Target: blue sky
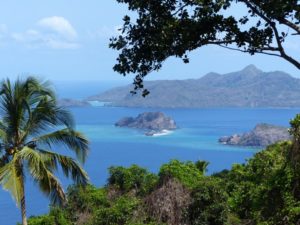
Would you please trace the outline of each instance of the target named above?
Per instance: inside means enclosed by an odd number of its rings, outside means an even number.
[[[0,78],[9,77],[25,74],[35,74],[51,80],[98,80],[115,81],[126,80],[131,81],[131,77],[126,79],[111,70],[118,53],[108,48],[109,38],[115,34],[117,29],[122,23],[122,17],[128,12],[126,5],[122,5],[113,0],[100,1],[96,0],[53,0],[49,1],[31,0],[22,1],[18,0],[0,0]],[[215,47],[205,47],[190,54],[191,64],[184,64],[178,59],[169,59],[160,72],[149,75],[149,79],[174,79],[197,78],[211,71],[225,73],[239,70],[248,65],[253,64],[265,71],[283,70],[295,76],[300,76],[299,71],[290,64],[278,58],[267,56],[251,56]],[[288,50],[294,55],[300,56],[300,44],[294,40],[290,40],[287,44]]]

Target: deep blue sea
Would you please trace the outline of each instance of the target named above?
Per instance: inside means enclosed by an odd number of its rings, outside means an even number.
[[[218,138],[223,135],[228,135],[247,131],[251,129],[258,123],[264,122],[274,124],[287,126],[290,119],[300,112],[300,109],[234,109],[228,108],[216,109],[154,109],[132,108],[106,107],[89,107],[85,108],[71,108],[77,124],[77,129],[84,133],[89,139],[91,143],[89,157],[84,167],[88,173],[92,183],[98,186],[105,184],[107,177],[107,168],[113,165],[119,165],[128,166],[135,163],[156,173],[162,163],[166,163],[172,159],[189,160],[206,160],[210,162],[209,169],[210,173],[230,168],[233,163],[243,163],[260,149],[224,146],[217,142]],[[114,126],[114,123],[124,116],[135,116],[143,111],[161,111],[169,116],[173,117],[177,124],[179,129],[170,134],[165,136],[149,137],[138,131],[124,128],[118,128]],[[47,212],[49,201],[28,178],[26,188],[28,215],[39,215]],[[7,191],[0,190],[0,225],[13,225],[20,220],[20,213],[14,202]],[[81,90],[74,91],[71,84],[68,90],[64,89],[63,85],[57,88],[61,97],[70,97],[71,93],[74,98],[82,98],[89,95],[94,94],[97,89]],[[69,181],[61,179],[65,186],[69,185]],[[104,84],[103,88],[107,88]]]

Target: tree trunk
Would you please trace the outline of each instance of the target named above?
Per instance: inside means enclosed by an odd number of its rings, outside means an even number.
[[[22,193],[23,191],[21,201],[21,207],[22,221],[22,225],[27,225],[26,211],[25,196],[24,183],[22,179]]]

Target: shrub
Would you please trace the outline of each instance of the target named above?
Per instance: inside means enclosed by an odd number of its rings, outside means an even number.
[[[166,164],[162,165],[159,172],[160,181],[162,182],[166,179],[170,178],[171,177],[176,179],[180,182],[187,187],[192,188],[196,186],[199,181],[203,178],[203,168],[202,166],[200,170],[198,165],[197,165],[190,161],[186,162],[181,162],[178,160],[173,160]]]
[[[59,208],[55,207],[56,208],[51,208],[49,215],[46,215],[34,217],[30,217],[28,221],[28,225],[71,225],[71,223],[67,218],[64,212],[64,211]]]
[[[221,185],[218,179],[206,177],[201,180],[193,190],[191,196],[192,201],[187,210],[186,215],[187,219],[191,224],[196,225],[224,225],[228,218],[227,195],[224,189]]]
[[[96,209],[97,207],[102,206],[107,206],[109,205],[109,201],[107,197],[107,191],[103,188],[96,188],[95,186],[89,185],[85,187],[79,186],[70,186],[68,189],[68,195],[67,193],[68,200],[67,209],[72,213],[74,213],[74,211],[92,211]]]
[[[158,178],[157,176],[151,173],[145,169],[140,167],[136,165],[132,165],[131,167],[127,168],[119,166],[120,167],[110,167],[109,169],[109,173],[108,184],[111,185],[115,186],[119,189],[124,192],[127,192],[134,189],[135,190],[140,194],[143,195],[150,192],[153,189],[157,182]]]
[[[51,225],[55,224],[55,218],[54,216],[46,215],[42,215],[44,216],[30,217],[28,220],[28,225]]]
[[[118,198],[112,205],[111,207],[103,207],[98,209],[95,213],[94,218],[91,224],[104,225],[124,225],[129,223],[132,218],[134,211],[136,210],[139,203],[139,200],[135,198],[130,198],[125,196],[121,196],[123,197]]]

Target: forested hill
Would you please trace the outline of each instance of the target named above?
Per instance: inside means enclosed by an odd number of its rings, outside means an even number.
[[[138,107],[184,107],[188,108],[207,107],[300,107],[300,79],[295,78],[286,73],[278,71],[272,72],[264,72],[258,69],[254,65],[250,65],[240,71],[222,75],[215,73],[210,73],[198,79],[178,80],[169,80],[151,81],[145,82],[145,86],[151,93],[144,99],[140,94],[132,95],[130,92],[133,87],[129,85],[112,89],[94,96],[89,97],[87,100],[96,100],[109,103],[115,106]]]

